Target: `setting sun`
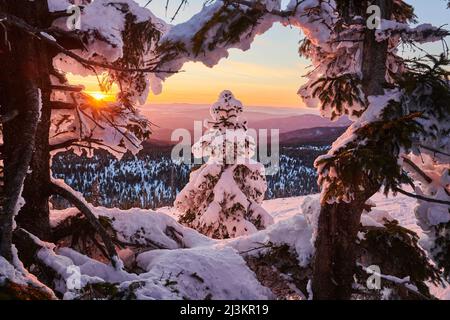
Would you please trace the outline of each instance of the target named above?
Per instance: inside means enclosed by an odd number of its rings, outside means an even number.
[[[95,99],[99,101],[106,100],[106,99],[108,96],[108,95],[102,92],[89,92],[88,94],[91,96]]]

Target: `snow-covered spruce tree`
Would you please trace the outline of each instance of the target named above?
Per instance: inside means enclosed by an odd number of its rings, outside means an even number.
[[[316,166],[320,175],[319,182],[322,188],[322,205],[319,213],[312,287],[315,299],[346,299],[351,298],[353,278],[356,271],[356,237],[360,229],[360,220],[362,212],[369,209],[366,202],[383,187],[385,192],[402,192],[401,187],[405,182],[413,183],[412,176],[407,174],[412,162],[407,156],[412,152],[419,154],[430,154],[429,150],[422,147],[424,141],[438,149],[444,145],[449,124],[448,75],[440,65],[449,63],[444,57],[437,61],[431,61],[431,67],[424,62],[408,62],[398,55],[398,46],[402,44],[414,46],[418,43],[437,41],[448,35],[447,31],[426,24],[413,28],[407,23],[414,20],[413,8],[402,1],[394,0],[381,0],[371,2],[382,10],[380,29],[370,28],[366,2],[343,0],[334,2],[314,1],[316,10],[311,9],[309,16],[316,32],[306,33],[307,37],[301,47],[301,53],[313,60],[315,68],[308,76],[310,80],[299,92],[305,101],[312,106],[319,106],[324,116],[333,119],[345,114],[356,120],[342,137],[337,140],[328,154],[316,160]],[[439,200],[427,199],[434,202]]]
[[[261,207],[267,187],[263,165],[251,159],[255,152],[255,143],[253,138],[246,133],[247,129],[246,122],[241,117],[243,107],[240,101],[236,100],[230,91],[223,91],[220,95],[219,99],[211,108],[212,121],[208,130],[205,134],[192,148],[194,156],[198,158],[208,157],[207,162],[198,169],[191,173],[190,180],[186,187],[180,192],[175,201],[175,207],[181,214],[179,221],[184,224],[212,238],[221,239],[236,237],[251,234],[274,223],[272,217]]]
[[[42,0],[32,1],[20,0],[16,1],[0,1],[0,20],[4,30],[0,44],[0,97],[3,142],[1,151],[4,168],[4,184],[2,190],[2,211],[0,217],[0,254],[7,261],[22,271],[12,247],[13,233],[19,256],[25,266],[33,265],[36,258],[31,234],[47,241],[55,241],[49,222],[49,196],[56,194],[67,199],[83,213],[96,232],[102,237],[105,246],[104,253],[118,267],[114,245],[103,227],[90,210],[85,201],[62,183],[51,180],[50,163],[52,153],[66,149],[77,151],[103,148],[119,156],[127,151],[138,152],[141,141],[148,138],[150,131],[148,119],[140,115],[136,105],[145,101],[150,87],[155,81],[149,74],[156,72],[157,56],[155,47],[167,26],[149,11],[139,6],[133,0],[113,1],[83,1],[79,29],[72,30],[67,22],[73,13],[66,11],[74,2],[63,0]],[[93,74],[101,78],[104,88],[116,84],[120,90],[114,103],[99,102],[83,93],[83,87],[68,83],[65,72],[83,75]]]

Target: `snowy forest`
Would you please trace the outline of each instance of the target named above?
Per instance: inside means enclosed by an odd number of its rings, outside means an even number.
[[[450,26],[424,20],[417,11],[415,0],[0,0],[0,300],[450,300],[450,48]],[[198,64],[220,74],[222,63],[239,54],[243,56],[276,26],[295,32],[298,37],[294,54],[310,66],[292,65],[299,82],[294,92],[298,107],[289,110],[303,109],[327,121],[327,126],[298,124],[287,130],[289,116],[277,118],[278,107],[272,107],[270,118],[282,132],[268,141],[252,134],[255,122],[247,119],[250,107],[244,91],[229,83],[208,100],[208,117],[189,112],[204,128],[187,146],[157,142],[151,139],[162,126],[144,111],[169,86],[176,86],[178,77],[190,74]],[[428,5],[450,22],[450,0],[431,0]],[[196,163],[183,163],[173,158],[174,151],[182,147]],[[267,147],[278,161],[274,168],[260,148]],[[91,93],[83,79],[93,79],[100,92]],[[282,93],[261,88],[282,100]],[[272,80],[283,85],[282,72]],[[195,11],[180,22],[185,10]],[[203,81],[195,90],[207,90]]]

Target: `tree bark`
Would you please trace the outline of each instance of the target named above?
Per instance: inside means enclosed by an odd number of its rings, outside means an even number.
[[[8,28],[0,47],[0,97],[1,113],[3,121],[3,141],[2,156],[4,160],[4,185],[2,191],[2,205],[0,217],[0,254],[11,262],[13,257],[11,249],[13,222],[14,216],[17,212],[19,200],[22,193],[25,178],[29,169],[35,145],[35,140],[38,123],[40,118],[42,98],[45,94],[45,84],[47,80],[45,71],[48,61],[45,48],[37,41],[29,39],[19,30]],[[35,24],[39,7],[47,6],[47,0],[41,0],[32,2],[25,0],[10,1],[6,0],[0,0],[0,11],[15,15],[27,20],[27,22]],[[16,116],[7,118],[12,114]]]
[[[51,182],[50,173],[50,158],[49,135],[51,111],[48,105],[50,95],[48,91],[42,93],[43,104],[40,121],[37,129],[36,140],[36,144],[29,173],[25,181],[23,193],[25,204],[19,213],[16,219],[18,225],[22,228],[35,235],[42,240],[47,241],[51,240],[51,231],[49,217],[49,200],[50,192],[49,187]]]
[[[48,203],[50,179],[50,159],[49,136],[51,109],[49,105],[51,92],[50,71],[52,64],[52,58],[46,45],[40,41],[33,40],[18,33],[18,38],[9,39],[18,46],[28,43],[31,48],[30,57],[22,55],[20,51],[15,53],[17,64],[27,64],[26,74],[24,76],[30,77],[33,84],[40,89],[41,102],[40,119],[37,129],[35,146],[31,163],[25,182],[22,195],[25,201],[25,205],[21,209],[16,219],[18,225],[43,240],[49,240],[51,236],[51,230],[49,220],[49,207]],[[49,8],[46,0],[39,0],[31,2],[26,0],[17,0],[15,1],[7,1],[7,13],[12,14],[22,19],[29,24],[42,29],[49,27]],[[16,91],[9,91],[9,95],[21,95]],[[12,69],[10,65],[5,69]],[[12,79],[17,75],[11,75]]]
[[[318,233],[315,246],[316,251],[313,264],[313,278],[312,282],[313,300],[346,300],[351,299],[353,278],[356,266],[356,240],[360,225],[361,216],[366,202],[380,189],[381,185],[371,185],[370,178],[366,177],[367,182],[363,191],[355,195],[355,199],[349,203],[322,204],[318,224]],[[362,67],[363,75],[363,89],[366,96],[380,95],[384,93],[384,86],[386,82],[386,63],[388,48],[388,41],[377,42],[375,38],[375,30],[367,29],[363,45],[363,63]],[[368,5],[361,1],[357,5],[354,0],[349,0],[345,10],[353,10],[343,12],[343,17],[350,20],[357,14],[365,13]],[[374,0],[371,4],[380,6],[383,19],[391,19],[393,0]]]

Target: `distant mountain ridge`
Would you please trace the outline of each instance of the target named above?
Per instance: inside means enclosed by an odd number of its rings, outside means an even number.
[[[294,141],[296,136],[300,139],[305,139],[308,141],[313,141],[315,137],[311,137],[312,132],[300,131],[315,128],[338,128],[347,127],[352,123],[347,117],[343,117],[333,122],[318,115],[307,113],[312,111],[309,109],[280,109],[278,113],[276,108],[264,108],[248,107],[244,113],[244,117],[248,120],[249,128],[258,129],[278,129],[280,132],[280,137],[282,141]],[[165,105],[151,106],[141,109],[141,112],[148,117],[150,121],[154,124],[153,133],[150,139],[153,143],[164,144],[173,144],[177,142],[171,140],[171,136],[174,130],[181,128],[188,130],[193,137],[194,122],[210,119],[209,106],[203,105],[198,106],[182,104],[180,105]],[[334,137],[333,130],[343,132],[336,129],[320,131],[318,139],[323,139],[325,135],[330,135]]]
[[[335,122],[333,122],[320,116],[311,114],[307,114],[301,115],[281,118],[270,118],[265,120],[254,122],[249,121],[249,127],[257,129],[279,129],[281,134],[289,132],[308,129],[313,128],[324,127],[347,127],[352,123],[346,118],[341,118]]]
[[[302,129],[285,133],[280,135],[280,143],[284,145],[291,145],[314,144],[327,144],[329,145],[345,132],[346,127],[318,127],[314,128]]]

